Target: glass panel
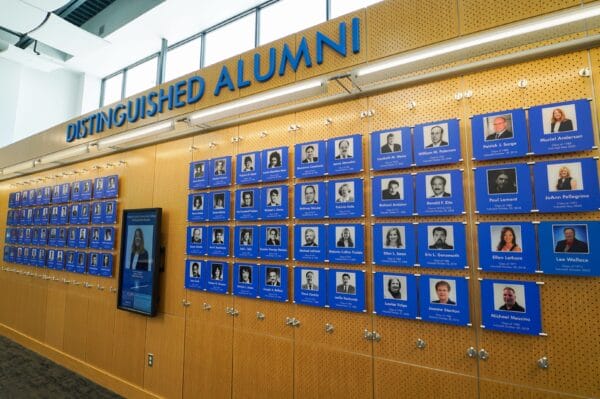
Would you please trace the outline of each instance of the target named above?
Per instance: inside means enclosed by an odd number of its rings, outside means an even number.
[[[103,106],[121,100],[121,96],[123,75],[124,74],[120,73],[119,74],[111,78],[104,81],[104,97]]]
[[[331,17],[332,19],[337,17],[351,12],[358,9],[367,7],[368,6],[379,2],[383,0],[331,0]]]
[[[200,68],[200,54],[201,42],[200,37],[190,42],[184,44],[168,51],[166,59],[166,63],[165,82],[167,82],[184,75],[197,70]]]
[[[261,10],[260,23],[260,45],[268,43],[277,39],[313,26],[326,20],[326,5],[325,0],[305,0],[301,1],[295,0],[283,0]]]
[[[230,23],[218,29],[207,34],[206,37],[205,66],[207,66],[254,48],[255,40],[255,14],[254,13]]]
[[[128,97],[132,95],[155,86],[156,86],[157,66],[158,57],[153,57],[153,58],[137,66],[132,68],[127,71],[126,90],[125,96]]]

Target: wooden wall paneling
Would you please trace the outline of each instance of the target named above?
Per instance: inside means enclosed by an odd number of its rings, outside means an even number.
[[[589,62],[589,67],[594,78],[593,83],[593,91],[592,95],[594,99],[592,103],[592,111],[594,125],[595,136],[594,134],[596,144],[600,143],[600,123],[599,119],[600,109],[600,101],[597,100],[600,99],[600,83],[597,79],[600,75],[600,49],[596,48],[588,51],[590,63]]]
[[[287,318],[293,317],[293,307],[288,303],[284,303],[246,298],[234,297],[234,308],[239,311],[239,315],[235,317],[234,328],[235,332],[242,331],[260,335],[275,336],[292,340],[294,335],[293,328],[285,324]],[[264,315],[264,319],[259,318],[259,314]],[[244,359],[239,360],[244,362]]]
[[[182,396],[183,382],[184,343],[185,327],[185,321],[184,317],[177,315],[161,314],[156,317],[148,319],[146,334],[146,356],[151,352],[154,356],[154,362],[151,368],[146,361],[144,372],[144,388],[161,396],[168,398],[179,398]]]
[[[90,296],[88,303],[89,315],[88,321],[85,327],[85,334],[87,338],[87,351],[85,360],[89,363],[103,370],[110,370],[112,366],[115,339],[114,332],[115,326],[116,300],[107,301],[107,297],[113,299],[112,297],[101,292],[96,292],[94,296]]]
[[[85,333],[88,320],[88,298],[82,287],[70,284],[66,292],[64,327],[63,344],[63,348],[66,353],[74,357],[82,360],[86,358],[87,346],[87,336]],[[73,280],[80,276],[72,276]]]
[[[147,317],[129,312],[117,310],[115,314],[114,341],[114,347],[112,355],[111,369],[111,373],[129,382],[141,387],[143,386],[144,371],[146,362],[145,346]]]
[[[67,293],[66,288],[54,281],[51,281],[48,286],[46,306],[45,331],[45,335],[43,342],[59,350],[63,350],[63,345],[65,322],[66,301]]]
[[[479,398],[484,399],[489,399],[498,398],[498,396],[528,399],[573,399],[583,397],[578,395],[558,392],[543,388],[537,389],[525,386],[502,383],[495,381],[491,381],[483,378],[480,382]]]

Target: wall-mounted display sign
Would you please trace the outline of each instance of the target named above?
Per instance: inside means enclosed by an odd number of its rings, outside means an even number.
[[[261,161],[261,152],[257,151],[255,152],[245,153],[237,155],[236,178],[236,184],[251,184],[260,182],[262,176],[261,171],[262,162]]]
[[[325,307],[327,298],[326,297],[327,288],[326,279],[326,269],[300,266],[299,266],[294,268],[294,303],[298,304],[321,307]]]
[[[187,217],[188,221],[193,222],[197,222],[206,221],[208,214],[207,210],[208,210],[207,194],[203,193],[193,193],[188,195],[188,213]]]
[[[471,118],[472,143],[473,147],[473,159],[478,160],[509,158],[524,156],[528,150],[527,128],[525,111],[521,108],[511,110],[496,112],[480,115],[476,115]]]
[[[413,319],[417,318],[417,283],[415,275],[380,272],[375,272],[373,286],[375,308],[374,313],[383,316]]]
[[[540,259],[543,273],[600,277],[600,250],[596,249],[592,244],[600,239],[600,222],[594,221],[557,221],[553,222],[541,222],[538,231],[540,249]]]
[[[288,146],[283,147],[268,149],[262,151],[262,181],[267,182],[287,180],[289,176]]]
[[[332,224],[326,227],[328,230],[327,235],[328,239],[327,252],[327,258],[329,262],[351,264],[361,264],[365,263],[364,236],[364,224]]]
[[[229,292],[228,286],[229,276],[229,264],[225,262],[215,261],[210,261],[210,260],[204,263],[205,268],[204,272],[207,291],[217,293],[225,294]]]
[[[207,251],[207,228],[203,226],[188,226],[187,229],[187,241],[186,253],[189,255],[206,255]]]
[[[288,230],[286,225],[262,225],[260,228],[260,235],[259,250],[261,259],[282,260],[286,260],[289,258],[288,251]]]
[[[329,269],[327,272],[327,288],[328,306],[333,309],[360,312],[366,312],[365,293],[365,271],[351,270]]]
[[[458,119],[450,119],[442,121],[432,122],[416,125],[414,129],[415,162],[417,166],[434,165],[453,163],[461,161],[461,151],[459,121]]]
[[[258,226],[244,225],[245,226],[235,225],[234,248],[234,253],[236,257],[244,258],[257,259],[259,256],[258,248],[259,236],[259,230]]]
[[[225,156],[215,159],[211,159],[209,163],[210,168],[209,171],[209,187],[218,187],[227,186],[231,185],[232,179],[232,173],[231,156]]]
[[[229,226],[217,226],[213,225],[208,227],[207,248],[207,252],[208,256],[212,256],[229,257]]]
[[[427,172],[417,173],[416,178],[416,213],[421,216],[446,215],[456,215],[464,213],[463,178],[463,172],[460,170],[443,170],[435,172]]]
[[[397,128],[372,132],[370,136],[371,142],[371,166],[372,170],[385,170],[405,168],[410,167],[412,160],[411,131],[409,127],[401,127]]]
[[[289,218],[288,185],[283,185],[281,186],[269,186],[261,188],[260,193],[260,198],[262,203],[261,216],[262,220],[284,220]]]
[[[362,135],[358,134],[334,138],[327,141],[327,170],[329,175],[351,174],[359,172],[363,170]]]
[[[482,270],[489,271],[520,273],[535,273],[537,269],[537,260],[536,239],[534,225],[530,222],[505,222],[503,223],[496,222],[492,223],[480,223],[478,226],[478,232],[479,266]]]
[[[255,298],[259,297],[258,287],[259,287],[258,281],[260,278],[258,265],[246,263],[235,263],[233,271],[233,294],[238,296]]]
[[[420,267],[460,269],[467,268],[465,228],[465,225],[460,222],[442,222],[438,223],[418,223],[418,259]]]
[[[191,162],[189,168],[189,189],[203,189],[209,187],[209,160],[200,160],[202,161]]]
[[[260,274],[259,295],[262,299],[284,302],[288,302],[288,270],[286,266],[282,265],[262,265],[259,269]]]
[[[320,224],[311,225],[311,224],[304,225],[294,225],[294,260],[300,261],[317,262],[324,262],[326,255],[326,241],[327,243],[325,226]]]
[[[531,212],[533,207],[532,198],[532,191],[529,166],[525,164],[512,164],[508,165],[497,165],[475,168],[475,187],[477,212],[484,214],[506,213],[506,214]]]
[[[259,220],[260,216],[261,201],[260,194],[261,192],[259,188],[244,188],[236,190],[235,211],[235,219],[244,221],[253,220]]]
[[[204,261],[191,259],[186,260],[185,273],[185,288],[190,289],[197,290],[201,290],[205,289],[205,280],[206,280],[204,271],[205,271]]]
[[[329,218],[351,218],[364,217],[363,178],[355,178],[344,180],[334,180],[328,182],[328,193],[327,198]]]
[[[294,218],[299,219],[322,219],[326,217],[326,182],[313,182],[309,183],[295,184],[294,209]]]
[[[420,306],[420,318],[425,321],[466,326],[470,326],[468,279],[464,277],[452,276],[426,275],[419,276]]]
[[[295,144],[295,158],[294,173],[296,178],[306,178],[323,176],[327,174],[326,171],[326,145],[325,141],[317,141],[313,142]]]
[[[413,176],[407,174],[402,175],[398,175],[376,176],[372,178],[372,216],[381,217],[388,217],[411,216],[414,212]]]
[[[377,223],[373,225],[372,248],[374,261],[373,263],[378,265],[393,266],[405,266],[412,267],[416,262],[416,248],[414,226],[408,223],[393,223],[381,224]]]
[[[496,280],[488,279],[482,279],[480,283],[482,315],[482,328],[514,333],[536,335],[542,334],[540,292],[538,283],[529,281]]]
[[[208,214],[208,221],[230,221],[230,191],[217,191],[206,194],[210,198]]]

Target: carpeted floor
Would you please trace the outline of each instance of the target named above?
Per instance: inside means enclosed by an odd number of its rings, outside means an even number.
[[[84,398],[88,399],[103,398],[121,398],[120,396],[69,370],[31,351],[4,337],[0,336],[0,399],[40,399],[44,398],[53,399]]]

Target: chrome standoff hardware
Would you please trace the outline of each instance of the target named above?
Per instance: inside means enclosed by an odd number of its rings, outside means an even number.
[[[416,340],[416,347],[419,349],[425,349],[426,347],[426,342],[422,339],[420,338]]]
[[[480,349],[479,352],[479,359],[486,361],[489,357],[489,353],[484,349]]]
[[[537,364],[539,368],[545,370],[549,368],[549,359],[545,356],[544,356],[537,360]]]

